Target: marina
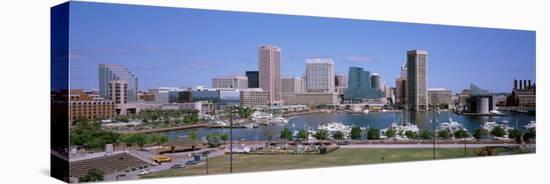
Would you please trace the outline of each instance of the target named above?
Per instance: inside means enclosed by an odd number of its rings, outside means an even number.
[[[337,112],[306,114],[288,117],[285,122],[282,118],[277,120],[280,123],[265,123],[255,128],[247,128],[243,127],[233,129],[234,140],[251,141],[271,140],[276,140],[283,129],[288,128],[291,132],[296,132],[300,130],[307,130],[311,133],[315,132],[318,128],[331,129],[338,127],[346,127],[357,126],[364,130],[367,128],[377,128],[381,130],[393,126],[398,126],[407,125],[403,128],[416,131],[423,130],[433,130],[433,126],[431,122],[432,112],[423,111],[425,112],[410,112],[404,117],[401,112],[380,112],[358,113]],[[503,116],[466,116],[447,111],[438,112],[436,124],[439,129],[444,128],[448,128],[452,130],[456,130],[463,128],[471,133],[476,129],[483,128],[484,122],[512,122],[509,126],[513,128],[524,129],[534,126],[535,116],[521,113],[503,112]],[[229,129],[227,125],[214,128],[196,128],[192,129],[168,131],[167,134],[172,139],[178,136],[186,135],[193,131],[197,131],[201,137],[211,134],[229,134]],[[333,124],[335,121],[342,125]]]

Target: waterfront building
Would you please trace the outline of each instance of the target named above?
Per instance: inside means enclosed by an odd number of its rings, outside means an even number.
[[[283,98],[285,105],[305,105],[314,106],[323,105],[327,105],[340,104],[338,96],[339,95],[335,92],[308,92],[304,93],[284,94],[283,93]]]
[[[428,110],[427,76],[428,77],[427,69],[428,61],[428,52],[421,50],[411,50],[407,52],[407,107],[412,110]]]
[[[452,105],[452,91],[444,88],[429,88],[428,91],[428,104],[439,104],[440,107],[447,107],[447,108],[451,105]]]
[[[99,92],[102,97],[107,99],[111,98],[109,87],[109,83],[114,80],[121,80],[126,81],[127,86],[127,101],[132,102],[138,101],[138,95],[137,97],[138,89],[138,78],[132,73],[121,65],[113,64],[99,64]]]
[[[507,106],[531,107],[536,107],[536,87],[535,83],[532,84],[531,80],[519,80],[520,85],[518,87],[518,80],[514,80],[514,87],[509,97],[507,98],[506,103]]]
[[[240,92],[239,90],[227,89],[218,89],[219,91],[220,101],[219,106],[220,104],[220,109],[222,109],[226,106],[231,105],[240,105],[240,100],[241,100],[240,96]],[[245,89],[244,89],[242,90],[247,90]]]
[[[301,93],[305,91],[303,88],[303,79],[301,78],[289,77],[285,77],[283,78],[282,79],[282,92],[283,94],[288,93]]]
[[[466,104],[466,100],[470,95],[470,89],[463,89],[458,95],[457,99],[457,103],[456,105],[460,107],[464,106]]]
[[[385,95],[385,99],[386,98],[388,103],[393,104],[395,103],[395,92],[396,88],[394,87],[386,86],[384,91]]]
[[[215,108],[214,104],[204,101],[197,101],[199,102],[187,103],[177,103],[177,104],[181,110],[195,110],[197,111],[199,115],[211,114],[211,113],[215,112]]]
[[[259,88],[259,72],[257,71],[246,71],[246,76],[248,80],[248,88]]]
[[[335,92],[336,92],[340,95],[342,95],[347,87],[347,85],[346,76],[342,74],[336,74],[335,77]]]
[[[488,95],[491,93],[487,90],[483,89],[472,83],[470,85],[470,95]]]
[[[482,115],[490,114],[490,110],[491,111],[494,109],[493,98],[491,95],[474,95],[476,96],[471,96],[466,99],[466,104],[463,108],[462,112],[466,113],[475,114],[484,114]]]
[[[220,92],[217,90],[206,89],[202,90],[196,90],[191,92],[191,97],[193,102],[201,101],[205,101],[213,103],[219,103],[220,101]]]
[[[362,67],[350,67],[348,75],[348,83],[346,91],[344,93],[344,99],[347,101],[359,102],[364,101],[368,99],[379,99],[383,97],[382,91],[372,88],[371,81],[371,75],[369,71],[365,71]]]
[[[306,92],[334,92],[335,81],[334,74],[334,63],[332,59],[328,58],[311,58],[306,60]]]
[[[212,86],[213,88],[222,89],[243,89],[248,88],[248,78],[245,76],[241,76],[235,75],[237,76],[220,76],[212,79]]]
[[[259,87],[269,92],[269,102],[272,104],[278,103],[282,100],[281,93],[281,72],[280,68],[281,60],[281,48],[271,45],[263,45],[258,48],[259,73]]]
[[[381,90],[382,88],[381,89],[382,85],[381,82],[380,75],[376,73],[373,73],[371,76],[371,88],[377,89]]]
[[[253,88],[255,89],[241,90],[240,93],[240,105],[244,107],[252,107],[263,106],[267,106],[269,101],[269,92],[261,89],[259,88]]]
[[[395,102],[399,104],[406,104],[407,102],[407,63],[405,62],[401,68],[400,72],[400,76],[396,79],[395,90]]]
[[[115,112],[115,103],[111,100],[107,100],[103,98],[95,96],[95,97],[85,93],[83,90],[69,90],[70,95],[69,104],[69,120],[72,122],[79,118],[83,118],[91,120],[93,119],[97,119],[112,118]]]
[[[183,91],[178,91],[178,94],[177,103],[189,103],[193,102],[192,98],[192,94],[191,90],[185,90]]]

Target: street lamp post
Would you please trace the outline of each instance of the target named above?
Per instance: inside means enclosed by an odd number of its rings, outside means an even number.
[[[229,106],[230,125],[230,173],[232,173],[233,169],[233,138],[232,134],[233,122],[234,108],[233,106]]]
[[[438,103],[438,99],[436,95],[432,95],[432,105],[431,103],[432,109],[432,117],[433,137],[433,158],[435,161],[436,157],[436,145],[437,141],[436,128],[436,123],[438,123],[438,120],[437,115],[439,106]]]
[[[208,167],[208,152],[204,152],[205,160],[206,170],[206,174],[209,174]]]

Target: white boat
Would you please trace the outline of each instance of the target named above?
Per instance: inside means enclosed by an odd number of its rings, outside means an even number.
[[[351,131],[351,127],[342,123],[338,122],[332,122],[327,124],[319,126],[317,129],[320,130],[325,130],[330,134],[331,134],[338,131],[342,132],[345,136],[349,135],[349,134]]]
[[[280,117],[276,117],[272,119],[271,118],[270,124],[275,124],[282,125],[288,123],[288,120],[286,118]]]
[[[495,110],[491,110],[490,113],[490,114],[495,115],[500,115],[503,114],[499,111]]]
[[[368,114],[369,112],[369,110],[367,109],[363,111],[365,112],[363,113]]]
[[[508,130],[513,129],[513,128],[506,124],[500,124],[493,121],[491,122],[485,122],[482,126],[482,128],[487,130],[490,131],[494,128],[498,126],[502,128],[507,132]]]
[[[532,128],[536,128],[536,121],[529,121],[531,122],[526,125],[525,124],[525,128],[529,129]]]
[[[390,129],[394,129],[396,133],[397,134],[401,133],[400,132],[404,133],[408,131],[411,131],[417,133],[419,132],[419,127],[418,129],[417,125],[410,123],[399,124],[395,123],[391,123],[391,125],[387,128],[381,130],[381,134],[385,136],[386,132]],[[397,137],[395,138],[400,139],[405,138],[398,135],[395,136]]]
[[[443,130],[448,129],[452,132],[454,132],[458,130],[462,129],[466,130],[466,128],[464,128],[464,126],[456,121],[453,121],[452,118],[449,118],[449,122],[444,122],[440,123],[438,131],[439,130]]]

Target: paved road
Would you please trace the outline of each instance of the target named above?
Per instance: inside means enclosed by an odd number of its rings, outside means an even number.
[[[190,153],[181,153],[179,154],[169,154],[172,159],[172,162],[166,163],[161,164],[156,166],[150,166],[149,168],[152,172],[156,172],[164,170],[168,170],[175,164],[180,164],[185,165],[186,162],[191,160],[194,158],[190,156],[189,157]],[[122,171],[115,173],[109,174],[104,176],[104,180],[107,181],[116,181],[131,180],[135,180],[140,178],[139,174],[142,170],[138,169],[137,170],[128,172]],[[223,150],[218,150],[214,152],[213,152],[208,155],[209,158],[211,158],[224,155],[225,151]],[[125,174],[125,176],[116,178],[118,177],[116,176],[121,174]],[[198,164],[202,164],[205,162],[202,162]]]
[[[341,145],[340,148],[433,148],[433,144],[355,144],[353,145]],[[518,144],[467,144],[466,146],[469,148],[476,148],[488,146],[518,146]],[[456,143],[458,144],[436,144],[436,148],[463,148],[465,144]]]

